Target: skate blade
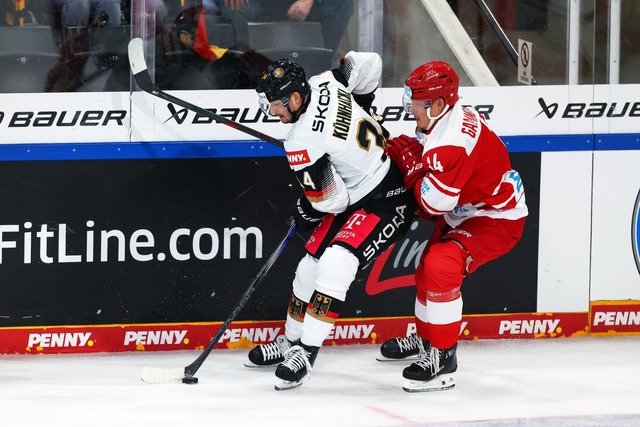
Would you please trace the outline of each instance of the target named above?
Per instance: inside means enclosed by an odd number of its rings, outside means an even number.
[[[455,378],[449,374],[443,374],[429,381],[419,381],[406,379],[403,385],[403,390],[407,392],[420,392],[443,391],[455,387]]]
[[[376,356],[376,360],[380,362],[402,362],[418,360],[419,358],[417,354],[415,355],[408,356],[404,358],[388,358],[382,355],[380,355]]]
[[[307,377],[303,377],[300,381],[291,381],[283,380],[277,377],[275,382],[274,387],[276,391],[281,391],[296,388],[303,384],[304,380]]]
[[[266,365],[259,365],[255,364],[249,360],[244,361],[244,366],[248,368],[260,369],[264,369],[268,368],[275,369],[278,365],[279,363],[272,364]]]

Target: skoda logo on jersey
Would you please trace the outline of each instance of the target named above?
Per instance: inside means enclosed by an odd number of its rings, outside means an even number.
[[[632,243],[635,262],[639,273],[640,273],[640,190],[636,198],[633,215],[632,224]]]

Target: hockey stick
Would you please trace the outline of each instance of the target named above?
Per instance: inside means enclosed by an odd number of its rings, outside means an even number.
[[[183,368],[156,368],[146,367],[142,369],[141,378],[144,382],[151,383],[175,383],[196,384],[199,380],[193,375],[196,373],[229,326],[250,298],[257,287],[262,281],[270,269],[284,249],[286,245],[296,230],[296,226],[294,223],[289,229],[286,235],[255,277],[253,279],[248,287],[231,313],[227,318],[211,341],[195,361]]]
[[[214,120],[218,123],[221,123],[264,141],[279,147],[283,147],[283,143],[279,140],[246,126],[216,114],[210,111],[171,95],[157,88],[151,79],[144,56],[144,47],[142,39],[138,38],[134,38],[129,42],[128,49],[128,53],[130,65],[135,81],[142,90],[150,94],[198,113]]]

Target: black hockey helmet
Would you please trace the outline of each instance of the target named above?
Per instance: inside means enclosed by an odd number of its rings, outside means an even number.
[[[282,100],[287,106],[289,97],[293,92],[297,92],[301,94],[303,98],[310,92],[309,86],[304,69],[299,65],[290,59],[284,58],[271,63],[263,73],[256,89],[257,93],[264,93],[268,101]]]

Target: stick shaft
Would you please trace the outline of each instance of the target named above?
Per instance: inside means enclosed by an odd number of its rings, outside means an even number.
[[[253,279],[251,283],[242,296],[232,312],[227,318],[209,344],[196,360],[185,368],[185,376],[193,376],[197,371],[221,338],[223,334],[251,297],[257,287],[262,281],[270,269],[284,249],[286,245],[296,230],[296,225],[294,224],[289,229],[287,233],[278,246],[270,256],[257,275]]]

